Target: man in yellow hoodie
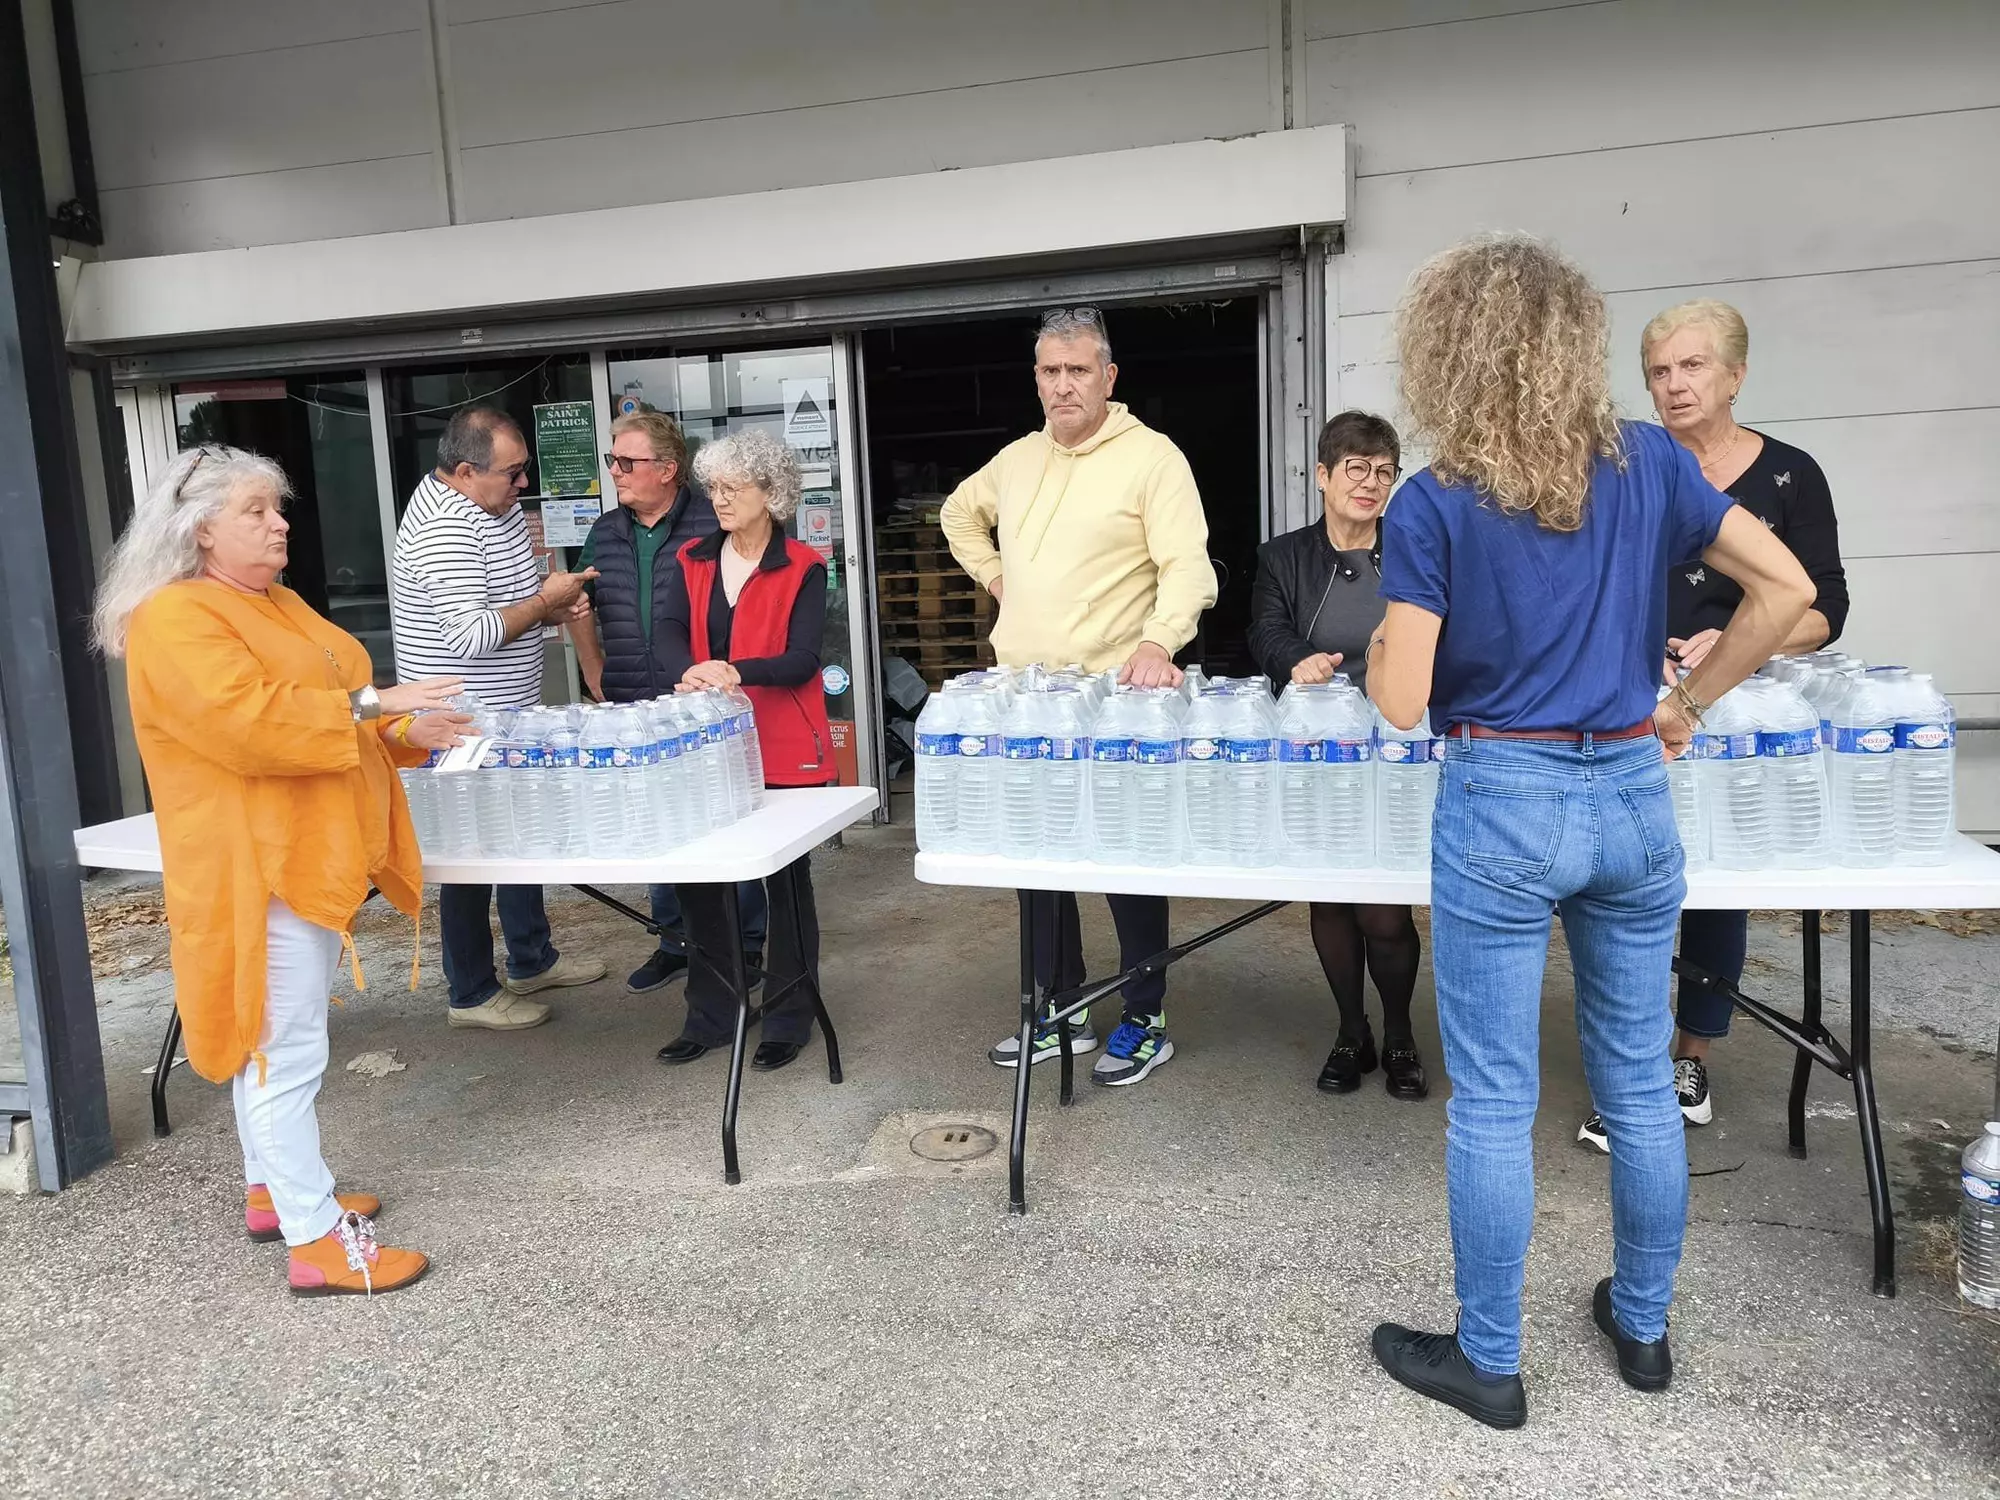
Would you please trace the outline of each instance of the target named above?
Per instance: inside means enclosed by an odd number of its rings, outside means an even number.
[[[1179,448],[1110,399],[1118,375],[1102,315],[1093,307],[1054,310],[1044,317],[1035,347],[1035,379],[1047,421],[1043,430],[1012,442],[955,490],[943,507],[941,523],[956,561],[1000,603],[991,641],[999,663],[1012,667],[1077,663],[1094,672],[1118,668],[1120,682],[1143,687],[1178,687],[1182,675],[1171,658],[1194,637],[1198,615],[1215,602],[1217,586],[1207,549],[1207,526],[1192,473]],[[1165,977],[1156,973],[1125,986],[1124,1015],[1092,1073],[1093,1083],[1115,1086],[1139,1082],[1174,1053],[1164,1018]],[[1122,968],[1130,969],[1170,944],[1166,898],[1112,894],[1108,899],[1120,942]],[[1082,983],[1083,963],[1074,895],[1063,895],[1060,927],[1065,940],[1058,956],[1051,934],[1035,933],[1037,979],[1056,990]],[[1085,1015],[1070,1021],[1072,1051],[1092,1052],[1098,1044]],[[1051,1024],[1036,1033],[1030,1064],[1058,1054],[1059,1040]],[[1010,1035],[988,1052],[997,1066],[1019,1066],[1019,1040]]]

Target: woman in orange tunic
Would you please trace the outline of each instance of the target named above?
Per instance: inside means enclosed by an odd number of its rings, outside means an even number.
[[[396,770],[457,742],[466,717],[441,710],[460,684],[443,677],[376,692],[366,649],[276,581],[287,563],[286,476],[274,462],[234,448],[208,447],[181,455],[139,507],[112,555],[96,606],[95,639],[108,656],[124,656],[136,736],[156,809],[176,993],[190,1063],[204,1078],[231,1084],[247,1176],[246,1225],[253,1239],[287,1241],[290,1290],[301,1295],[390,1290],[414,1282],[429,1265],[423,1254],[378,1245],[371,1221],[380,1201],[363,1193],[339,1193],[321,1156],[314,1105],[328,1057],[327,999],[344,948],[351,952],[351,921],[373,884],[400,910],[416,915],[421,897],[421,858]]]

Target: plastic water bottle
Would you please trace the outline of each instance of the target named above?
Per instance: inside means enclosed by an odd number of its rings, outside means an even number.
[[[1863,675],[1834,707],[1834,744],[1829,767],[1835,859],[1843,866],[1866,868],[1886,867],[1896,856],[1895,692],[1893,683],[1876,668]]]
[[[744,777],[750,793],[751,810],[763,808],[766,800],[766,790],[759,732],[756,724],[754,707],[747,693],[739,686],[727,690],[725,695],[737,719],[740,749],[744,765]]]
[[[1895,760],[1897,860],[1909,865],[1938,865],[1948,861],[1956,831],[1954,772],[1956,722],[1953,707],[1927,674],[1914,674],[1898,693]]]
[[[1231,862],[1227,781],[1230,771],[1222,751],[1231,726],[1232,702],[1223,680],[1216,680],[1188,704],[1181,745],[1187,833],[1186,858],[1196,865],[1223,865]]]
[[[1760,693],[1757,753],[1764,766],[1765,793],[1769,803],[1773,859],[1779,868],[1806,869],[1824,867],[1832,857],[1827,815],[1829,795],[1818,713],[1792,681],[1773,682]]]
[[[1184,783],[1182,703],[1175,688],[1142,689],[1135,697],[1126,814],[1129,821],[1129,856],[1134,863],[1156,867],[1175,865],[1183,858]]]
[[[1024,692],[1008,708],[1003,725],[1000,782],[1001,819],[999,852],[1013,858],[1032,859],[1040,855],[1043,842],[1044,772],[1048,747],[1044,726],[1045,692]]]
[[[514,853],[521,858],[551,858],[557,853],[552,828],[552,810],[548,796],[549,784],[546,774],[550,717],[539,709],[524,712],[517,718],[513,737],[504,750],[506,770],[504,778],[510,804]]]
[[[1961,1202],[1957,1280],[1960,1294],[1969,1303],[2000,1312],[2000,1121],[1989,1121],[1980,1136],[1963,1151],[1961,1162]]]
[[[513,851],[512,818],[504,765],[505,747],[517,715],[505,710],[489,714],[475,724],[475,731],[490,739],[476,768],[466,774],[470,777],[474,852],[489,858],[511,857]]]
[[[1277,765],[1277,714],[1266,683],[1255,680],[1240,691],[1229,694],[1229,722],[1223,743],[1224,785],[1228,805],[1225,825],[1229,864],[1248,867],[1268,866],[1276,859]]]
[[[625,855],[625,823],[623,803],[623,785],[617,760],[618,732],[614,707],[600,705],[589,714],[580,732],[579,755],[586,806],[585,845],[590,858],[617,858]]]
[[[1378,713],[1376,717],[1376,821],[1378,860],[1384,868],[1405,870],[1430,868],[1432,820],[1437,794],[1439,742],[1433,739],[1427,713],[1412,730],[1397,729]]]
[[[754,810],[755,800],[750,766],[748,737],[753,723],[753,715],[740,711],[730,691],[717,689],[710,694],[718,719],[721,723],[726,747],[725,766],[728,773],[733,820],[740,820]]]
[[[696,838],[718,826],[716,809],[709,790],[709,754],[703,724],[688,695],[664,695],[656,705],[678,733],[682,788],[682,814],[688,838]]]
[[[958,709],[964,698],[955,683],[929,695],[917,719],[917,752],[915,765],[916,833],[919,850],[930,852],[954,852],[958,847]]]
[[[553,719],[546,739],[543,773],[551,856],[558,858],[583,857],[587,852],[586,829],[587,805],[580,759],[580,735],[565,715]]]
[[[1000,789],[1003,713],[1006,705],[1005,688],[997,684],[969,691],[961,708],[958,742],[960,763],[957,770],[959,853],[990,854],[999,850],[1001,816]]]
[[[1290,867],[1323,867],[1331,863],[1333,850],[1327,827],[1329,810],[1322,777],[1329,724],[1329,689],[1324,685],[1291,684],[1280,698],[1278,736],[1279,815],[1283,861]]]
[[[434,768],[442,757],[442,752],[432,752],[422,766],[399,768],[398,775],[404,789],[412,823],[420,849],[433,852],[440,849],[437,780]]]
[[[1092,709],[1086,694],[1076,686],[1055,686],[1045,696],[1046,762],[1043,769],[1042,850],[1045,859],[1082,860],[1088,856],[1087,785],[1092,744],[1090,732]]]
[[[1765,773],[1768,761],[1758,759],[1758,728],[1755,703],[1744,691],[1747,683],[1723,695],[1712,706],[1704,724],[1697,774],[1702,780],[1704,809],[1708,822],[1709,858],[1716,868],[1730,870],[1759,870],[1771,867],[1774,855],[1770,800],[1766,792]]]
[[[1087,793],[1092,858],[1103,863],[1134,863],[1131,773],[1136,755],[1140,697],[1136,691],[1112,691],[1104,700],[1093,723]]]
[[[1376,861],[1374,709],[1344,675],[1336,675],[1331,685],[1322,775],[1326,833],[1330,848],[1330,865],[1341,868],[1366,868]]]
[[[660,846],[659,827],[653,799],[653,774],[657,766],[649,723],[637,705],[613,709],[615,724],[614,754],[620,802],[625,823],[623,845],[629,856],[642,856],[656,852]]]
[[[674,849],[690,840],[687,776],[683,760],[680,724],[668,700],[655,700],[634,706],[643,724],[648,745],[646,786],[656,828],[657,848]]]

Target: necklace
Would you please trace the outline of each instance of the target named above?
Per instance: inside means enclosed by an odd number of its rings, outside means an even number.
[[[1732,433],[1727,442],[1711,458],[1701,461],[1700,466],[1705,474],[1718,468],[1733,450],[1740,438],[1744,429],[1732,421]]]

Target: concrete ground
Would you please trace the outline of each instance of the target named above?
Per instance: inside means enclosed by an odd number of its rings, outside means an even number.
[[[1867,1211],[1849,1091],[1823,1074],[1812,1090],[1811,1160],[1786,1155],[1782,1103],[1793,1054],[1746,1022],[1716,1055],[1717,1124],[1691,1134],[1692,1217],[1673,1325],[1678,1379],[1661,1397],[1626,1390],[1587,1314],[1591,1286],[1610,1267],[1605,1162],[1572,1142],[1586,1105],[1559,946],[1547,986],[1538,1224],[1526,1291],[1528,1428],[1497,1434],[1393,1386],[1369,1359],[1368,1330],[1384,1316],[1444,1327],[1452,1316],[1440,1104],[1319,1095],[1311,1083],[1331,1039],[1330,1006],[1298,911],[1213,945],[1174,971],[1171,1018],[1179,1055],[1144,1085],[1055,1106],[1053,1068],[1038,1071],[1026,1218],[1005,1214],[1005,1124],[1011,1081],[982,1055],[1013,1024],[1016,942],[1012,896],[915,885],[906,832],[868,830],[817,862],[830,997],[849,1080],[830,1088],[816,1047],[790,1071],[746,1079],[741,1187],[722,1185],[717,1135],[724,1057],[668,1072],[651,1055],[677,1029],[681,990],[629,998],[618,981],[647,951],[644,934],[570,893],[551,893],[558,943],[611,964],[611,981],[561,996],[554,1024],[514,1037],[447,1031],[433,945],[420,993],[404,991],[408,924],[371,911],[361,944],[373,987],[338,1010],[320,1117],[341,1180],[384,1194],[383,1235],[435,1256],[424,1284],[379,1300],[295,1301],[283,1294],[283,1250],[242,1239],[238,1158],[226,1094],[182,1072],[173,1079],[174,1136],[150,1137],[145,1084],[171,993],[143,887],[99,878],[91,901],[128,913],[100,934],[100,994],[119,1145],[117,1162],[59,1197],[0,1201],[0,1491],[13,1496],[1172,1496],[1967,1496],[2000,1494],[2000,1325],[1961,1310],[1949,1280],[1957,1148],[1978,1128],[1993,1088],[1995,936],[1883,919],[1878,924],[1878,1077],[1901,1236],[1901,1296],[1870,1296]],[[1747,988],[1796,1003],[1795,935],[1760,919]],[[956,1167],[919,1160],[909,1138],[938,1121],[996,1130],[1001,1150]],[[1103,903],[1086,898],[1087,943],[1100,969],[1113,953]],[[1427,969],[1419,992],[1420,1038],[1441,1085]],[[372,1078],[346,1064],[388,1050],[402,1069]],[[1184,933],[1224,910],[1189,902],[1175,916]],[[1831,935],[1828,979],[1844,991],[1845,938]]]

